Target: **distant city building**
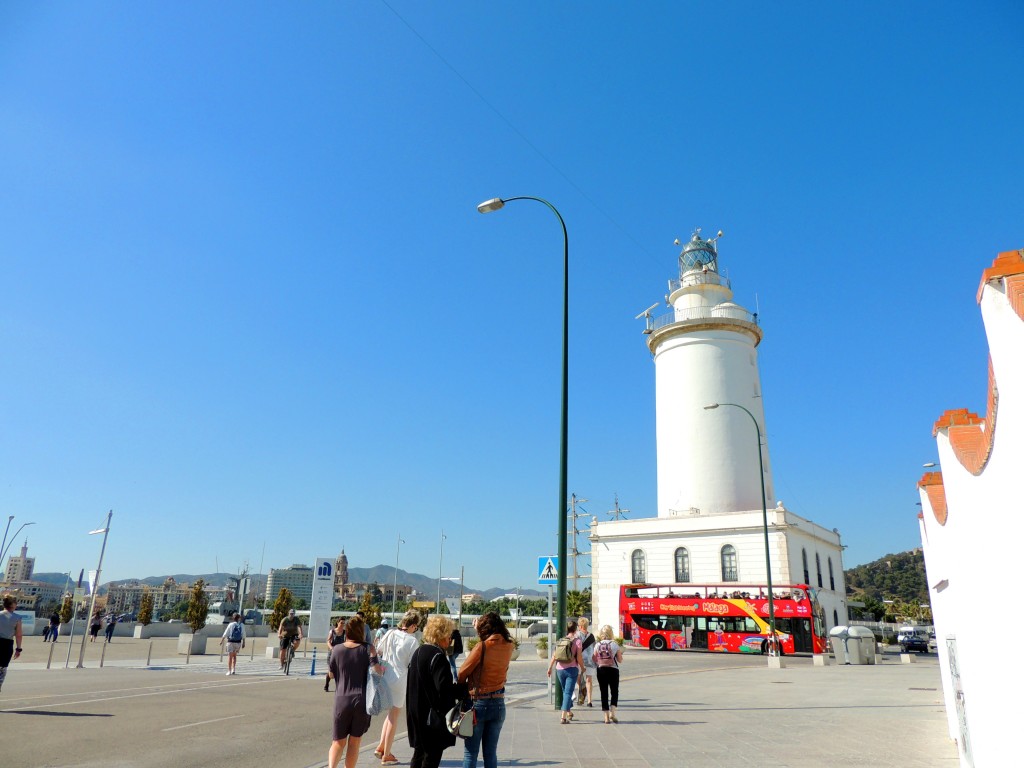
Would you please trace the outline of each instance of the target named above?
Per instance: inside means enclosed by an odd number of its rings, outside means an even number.
[[[294,564],[288,568],[278,569],[270,569],[267,579],[265,594],[265,600],[268,607],[276,600],[282,588],[287,588],[292,594],[294,598],[304,600],[308,603],[312,599],[313,571],[311,567],[301,564]]]
[[[1003,649],[1012,647],[1012,618],[1006,607],[1014,602],[1000,586],[1014,583],[1019,571],[1012,552],[1019,529],[1021,458],[1024,454],[1024,301],[1024,251],[1000,252],[990,268],[983,271],[977,298],[989,348],[987,407],[983,417],[966,409],[946,410],[932,426],[941,471],[927,471],[918,483],[922,508],[918,516],[926,566],[929,602],[933,615],[949,735],[958,745],[961,766],[1005,765],[1017,747],[1017,736],[1006,701],[1007,684],[1013,679],[1015,665]],[[952,358],[946,362],[949,372],[961,372],[966,361]],[[1007,644],[994,641],[1005,636]],[[971,363],[981,355],[971,355]]]
[[[191,588],[189,584],[178,584],[172,577],[168,577],[162,585],[152,586],[136,580],[113,586],[108,589],[107,604],[110,610],[118,613],[137,612],[141,604],[141,599],[145,590],[149,589],[153,597],[153,609],[155,613],[171,608],[178,603],[189,599]]]
[[[842,553],[839,530],[820,526],[791,512],[775,499],[756,350],[764,334],[755,315],[733,302],[730,280],[718,272],[717,239],[703,239],[698,230],[680,252],[678,278],[669,281],[668,313],[655,319],[648,313],[644,337],[654,360],[656,399],[657,517],[596,522],[591,528],[594,625],[609,624],[622,634],[619,598],[622,584],[732,583],[757,586],[767,582],[764,505],[767,509],[768,539],[773,584],[807,583],[816,593],[829,628],[847,621]]]
[[[34,610],[46,604],[59,602],[63,597],[64,591],[61,585],[38,581],[5,581],[0,584],[0,592],[12,594],[18,602],[18,608],[24,610]]]
[[[22,546],[20,556],[11,555],[8,560],[4,578],[5,582],[26,581],[30,581],[32,577],[34,566],[34,559],[27,556],[27,541]]]
[[[397,602],[406,602],[415,593],[415,589],[409,585],[389,583],[349,583],[348,558],[343,548],[335,563],[335,575],[334,586],[335,596],[342,601],[353,602],[361,600],[364,593],[375,585],[380,591],[384,602],[389,603],[393,600]]]

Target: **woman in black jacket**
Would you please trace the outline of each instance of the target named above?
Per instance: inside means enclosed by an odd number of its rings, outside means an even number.
[[[406,700],[408,740],[414,750],[410,768],[438,768],[444,749],[456,744],[456,737],[449,732],[445,724],[445,715],[466,693],[465,686],[458,687],[453,679],[446,651],[451,641],[453,623],[444,616],[433,615],[427,621],[423,634],[424,643],[415,652],[410,663]]]

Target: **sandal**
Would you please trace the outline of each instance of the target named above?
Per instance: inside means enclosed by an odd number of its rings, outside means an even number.
[[[378,760],[382,760],[384,756],[384,751],[375,749],[373,754]]]
[[[395,765],[399,765],[399,760],[393,755],[385,755],[381,760],[381,765],[388,766]]]

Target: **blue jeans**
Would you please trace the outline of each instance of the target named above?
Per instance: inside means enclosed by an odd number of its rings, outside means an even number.
[[[497,746],[499,737],[505,717],[505,702],[503,698],[477,700],[473,703],[476,716],[476,722],[472,736],[465,740],[465,744],[463,760],[463,768],[476,768],[478,755],[481,743],[483,744],[483,756],[485,768],[497,768]]]
[[[561,710],[566,713],[572,709],[574,691],[579,672],[579,668],[575,666],[562,669],[557,669],[557,677],[562,689],[562,701]]]

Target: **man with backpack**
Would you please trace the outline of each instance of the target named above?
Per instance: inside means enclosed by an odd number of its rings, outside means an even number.
[[[222,646],[226,643],[226,651],[228,655],[228,670],[226,675],[230,676],[236,673],[236,669],[237,654],[245,645],[245,640],[246,636],[244,623],[240,614],[236,612],[233,615],[231,624],[229,623],[221,639]]]

